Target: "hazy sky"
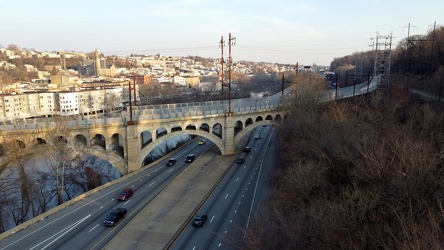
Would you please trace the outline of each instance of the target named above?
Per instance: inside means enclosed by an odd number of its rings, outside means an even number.
[[[319,65],[329,65],[334,58],[357,52],[370,50],[371,36],[393,34],[393,47],[408,34],[408,24],[411,24],[410,34],[425,34],[433,29],[433,24],[444,25],[444,0],[413,1],[409,0],[338,0],[334,1],[314,0],[138,0],[80,0],[74,1],[56,0],[0,0],[0,45],[6,47],[11,43],[23,48],[33,48],[39,51],[65,51],[92,52],[96,48],[105,55],[153,54],[159,53],[168,56],[199,56],[215,58],[221,58],[219,43],[222,35],[226,41],[224,49],[224,57],[228,57],[228,37],[230,32],[237,42],[232,48],[233,61],[244,60],[311,65],[315,63]]]

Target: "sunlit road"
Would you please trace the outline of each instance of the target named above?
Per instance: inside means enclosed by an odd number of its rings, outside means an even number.
[[[201,208],[199,213],[207,213],[208,219],[202,227],[194,227],[190,224],[183,232],[172,247],[172,249],[238,249],[243,241],[244,233],[244,229],[248,227],[251,217],[256,211],[257,206],[264,198],[270,178],[270,174],[275,165],[275,157],[276,153],[275,144],[275,135],[273,126],[260,127],[253,132],[248,146],[252,149],[249,153],[243,153],[246,159],[243,164],[235,164],[227,175],[205,204]],[[255,140],[253,136],[256,133],[260,134],[260,138]]]
[[[158,193],[190,164],[183,161],[188,154],[195,153],[197,158],[213,146],[209,141],[204,145],[200,145],[193,143],[170,156],[177,158],[177,163],[170,167],[165,166],[166,159],[132,177],[94,194],[59,212],[18,232],[11,236],[0,241],[0,249],[100,249],[128,223],[142,209],[155,198]],[[119,221],[115,227],[106,227],[101,223],[106,216],[112,209],[122,207],[129,210],[125,218]],[[131,187],[134,191],[134,195],[128,201],[120,202],[115,199],[118,193],[125,187]]]

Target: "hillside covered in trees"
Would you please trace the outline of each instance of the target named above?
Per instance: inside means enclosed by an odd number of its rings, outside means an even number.
[[[410,88],[420,89],[441,97],[444,71],[444,29],[440,27],[433,33],[415,40],[428,40],[434,35],[434,42],[410,42],[406,40],[393,51],[390,84],[366,95],[326,104],[318,102],[311,96],[294,96],[288,107],[289,115],[282,125],[278,126],[278,144],[279,160],[274,177],[272,193],[246,233],[243,249],[444,249],[444,104],[435,101],[428,102],[410,92]],[[366,53],[337,58],[332,64],[332,69],[338,72],[351,69],[355,59]],[[369,58],[365,65],[371,73],[372,62]],[[301,101],[304,97],[313,101]]]

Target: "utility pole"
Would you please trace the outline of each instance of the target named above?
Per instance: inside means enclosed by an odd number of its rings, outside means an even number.
[[[296,77],[298,77],[299,70],[299,66],[297,61],[296,63]]]
[[[221,75],[222,81],[221,79],[222,89],[222,99],[224,95],[224,64],[224,52],[223,54],[224,49],[223,49],[225,45],[225,41],[224,40],[222,35],[220,40],[219,45],[221,48]]]
[[[236,38],[231,36],[231,33],[229,33],[229,39],[228,43],[229,47],[229,55],[228,60],[229,66],[228,70],[229,74],[229,93],[228,111],[228,115],[232,115],[231,108],[231,69],[233,61],[232,62],[231,51],[231,46],[236,44]]]
[[[435,38],[436,22],[435,20],[433,27],[433,31],[432,42],[431,49],[430,64],[430,71],[432,74],[433,68],[433,53]]]
[[[130,121],[126,123],[128,124],[126,125],[134,125],[132,114],[132,104],[131,89],[132,91],[131,84],[131,80],[129,80],[128,90],[129,94],[129,107],[130,117]]]

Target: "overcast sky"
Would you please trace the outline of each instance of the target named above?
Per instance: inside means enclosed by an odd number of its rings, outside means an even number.
[[[306,65],[329,65],[333,58],[371,49],[371,37],[378,35],[393,35],[393,47],[402,39],[407,38],[409,22],[411,24],[410,35],[425,34],[433,29],[433,24],[444,25],[444,0],[413,1],[409,0],[338,0],[334,1],[314,0],[136,0],[79,0],[75,1],[53,0],[0,0],[0,45],[6,47],[10,44],[14,44],[21,48],[32,48],[38,51],[65,51],[92,52],[96,48],[105,55],[158,54],[169,56],[199,56],[215,58],[221,58],[219,43],[222,35],[226,43],[224,50],[224,57],[228,57],[228,41],[229,33],[236,38],[236,43],[232,48],[233,61],[245,60],[260,62],[301,64]]]

